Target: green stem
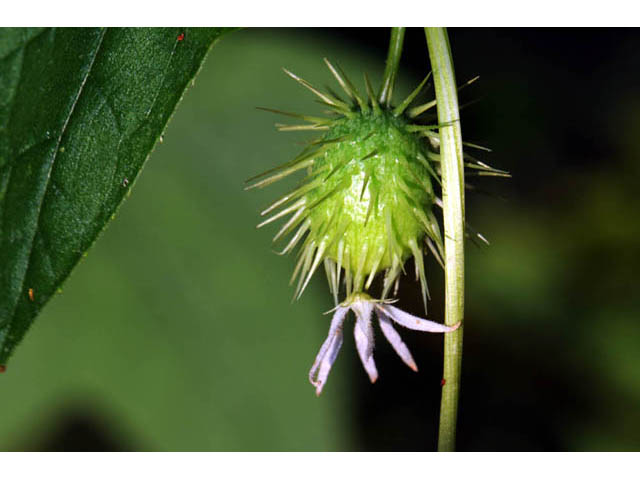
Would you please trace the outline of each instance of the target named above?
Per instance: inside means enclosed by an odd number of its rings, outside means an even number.
[[[391,101],[392,94],[398,69],[403,46],[405,31],[405,27],[393,27],[391,30],[389,49],[385,68],[381,90],[379,94],[378,100],[381,105],[389,106]]]
[[[433,74],[437,105],[438,123],[443,126],[439,129],[442,174],[443,210],[445,241],[445,323],[450,326],[463,321],[464,309],[464,178],[462,142],[454,68],[446,28],[425,28],[425,31]],[[443,380],[444,384],[442,390],[438,447],[439,451],[455,451],[456,427],[462,355],[463,329],[462,325],[458,329],[445,335]]]

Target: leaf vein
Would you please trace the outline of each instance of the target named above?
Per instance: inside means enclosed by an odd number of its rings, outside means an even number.
[[[9,327],[12,325],[16,310],[18,306],[20,298],[24,297],[25,291],[25,281],[32,263],[33,257],[33,246],[35,238],[39,229],[41,220],[42,208],[46,194],[49,188],[49,184],[52,170],[59,152],[59,146],[63,137],[70,119],[74,115],[75,108],[82,93],[87,80],[91,74],[95,60],[99,54],[106,32],[105,28],[101,33],[100,39],[95,51],[89,67],[80,85],[77,93],[70,110],[66,118],[56,142],[56,147],[53,153],[47,178],[45,187],[41,198],[38,205],[38,214],[36,222],[36,227],[30,240],[29,256],[25,270],[21,282],[20,293],[15,303],[11,314],[7,323]]]

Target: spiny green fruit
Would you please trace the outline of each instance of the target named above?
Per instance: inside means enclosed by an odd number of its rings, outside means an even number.
[[[336,304],[343,281],[347,296],[368,290],[376,274],[384,272],[383,288],[380,298],[385,299],[403,271],[403,265],[410,256],[414,257],[416,276],[420,281],[425,308],[428,294],[423,253],[427,246],[442,265],[443,244],[438,222],[433,212],[433,206],[441,203],[434,193],[433,182],[440,183],[437,125],[422,125],[415,119],[435,105],[435,100],[413,108],[408,108],[427,82],[429,76],[397,107],[392,107],[389,87],[376,98],[365,74],[367,97],[362,97],[343,72],[324,59],[327,65],[348,97],[346,101],[335,95],[320,91],[287,70],[287,74],[313,92],[332,112],[330,117],[314,117],[265,109],[301,119],[307,123],[302,125],[278,125],[281,131],[304,130],[323,131],[325,135],[313,141],[293,160],[251,179],[258,181],[246,188],[261,188],[298,171],[308,172],[304,182],[263,211],[261,215],[272,215],[257,226],[261,227],[287,215],[291,215],[275,236],[274,242],[293,234],[281,253],[286,255],[301,243],[292,282],[298,280],[294,298],[299,298],[319,265],[323,262]]]
[[[324,153],[315,158],[308,180],[314,187],[304,197],[304,204],[310,206],[308,213],[310,241],[305,248],[310,251],[301,257],[305,261],[315,248],[313,268],[321,257],[326,257],[333,289],[337,291],[335,273],[340,266],[346,270],[347,292],[368,289],[375,275],[381,271],[389,271],[386,284],[389,288],[409,255],[414,254],[418,263],[420,278],[424,281],[424,269],[420,245],[427,231],[433,235],[437,244],[441,244],[437,224],[430,213],[434,198],[430,172],[426,165],[424,146],[415,135],[406,130],[408,124],[405,119],[384,110],[338,119],[324,137],[324,141],[340,139],[328,147]]]

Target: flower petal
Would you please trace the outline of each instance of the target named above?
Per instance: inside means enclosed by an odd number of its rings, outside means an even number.
[[[360,329],[361,333],[366,339],[366,343],[362,344],[366,346],[365,354],[366,358],[372,356],[374,345],[374,341],[373,330],[371,322],[371,318],[373,309],[373,303],[365,300],[360,300],[352,304],[351,308],[354,312],[356,316],[356,328]]]
[[[326,382],[332,366],[336,359],[343,342],[343,334],[342,329],[338,329],[335,334],[331,343],[323,359],[322,359],[315,383],[316,389],[316,395],[319,396],[322,392],[322,390]]]
[[[347,313],[349,309],[348,307],[338,307],[332,319],[328,335],[325,341],[322,345],[319,352],[309,373],[309,379],[311,384],[317,387],[316,392],[318,395],[320,393],[328,375],[331,367],[336,357],[342,343],[342,327]]]
[[[404,362],[407,365],[413,370],[417,372],[418,370],[417,366],[406,344],[402,340],[399,333],[395,330],[389,317],[382,311],[378,308],[377,313],[380,327],[383,333],[396,352]]]
[[[459,324],[452,326],[448,326],[414,316],[402,310],[387,304],[377,304],[376,308],[384,313],[397,323],[409,329],[430,332],[449,332],[455,330],[459,327]]]
[[[354,336],[359,356],[371,382],[373,383],[378,379],[378,374],[373,357],[373,350],[374,342],[373,331],[371,323],[372,304],[369,302],[357,302],[357,304],[353,304],[352,308],[356,314],[357,319],[354,328]]]

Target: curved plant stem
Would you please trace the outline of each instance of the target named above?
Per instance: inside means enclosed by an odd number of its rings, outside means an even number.
[[[442,173],[443,209],[445,240],[445,323],[450,326],[462,321],[464,313],[464,177],[462,143],[456,84],[453,63],[446,28],[425,28],[425,31],[433,74],[437,105],[438,123],[443,126],[439,129]],[[456,427],[462,355],[463,329],[462,324],[457,330],[445,334],[444,362],[438,446],[439,451],[455,451]]]
[[[379,94],[378,100],[381,105],[389,106],[391,99],[402,51],[405,32],[405,27],[393,27],[391,30],[389,49],[380,93]]]

